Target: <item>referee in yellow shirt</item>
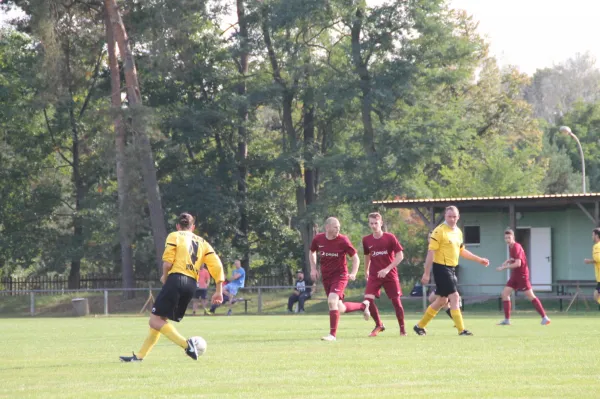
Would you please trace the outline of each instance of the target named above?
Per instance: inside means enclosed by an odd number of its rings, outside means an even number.
[[[445,222],[435,228],[431,235],[425,265],[425,270],[421,280],[424,285],[429,283],[432,266],[438,298],[428,307],[423,317],[413,328],[418,335],[426,335],[425,327],[437,314],[442,307],[449,301],[451,314],[460,335],[469,336],[474,334],[464,328],[464,324],[459,305],[460,299],[457,287],[456,269],[460,257],[477,262],[486,267],[489,265],[489,260],[475,255],[464,248],[462,231],[456,226],[459,219],[459,210],[454,206],[450,206],[445,209]]]
[[[586,259],[583,261],[587,264],[593,264],[595,267],[595,275],[597,283],[596,288],[594,292],[594,298],[600,305],[600,228],[594,228],[592,236],[594,244],[592,251],[592,259]]]

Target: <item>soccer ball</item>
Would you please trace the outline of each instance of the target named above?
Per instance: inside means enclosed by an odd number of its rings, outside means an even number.
[[[203,355],[206,352],[207,348],[207,344],[205,340],[201,337],[199,336],[195,336],[191,338],[191,340],[195,347],[199,356]]]

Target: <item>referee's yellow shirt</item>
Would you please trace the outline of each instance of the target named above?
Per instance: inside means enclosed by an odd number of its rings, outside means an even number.
[[[445,222],[434,229],[432,233],[428,249],[436,252],[435,253],[433,261],[435,263],[452,267],[456,267],[459,263],[459,259],[460,253],[464,247],[462,231],[457,227],[451,228]]]

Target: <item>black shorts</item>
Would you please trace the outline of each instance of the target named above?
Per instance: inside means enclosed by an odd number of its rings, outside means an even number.
[[[458,291],[457,286],[456,268],[435,263],[433,263],[433,276],[435,281],[436,287],[435,291],[438,296],[445,297],[449,295]]]
[[[194,299],[206,299],[207,297],[207,289],[205,288],[196,288],[194,296]]]
[[[596,290],[600,295],[600,282],[597,282]]]
[[[194,295],[197,285],[196,280],[188,276],[177,273],[169,274],[166,282],[162,288],[155,301],[152,310],[152,314],[172,320],[177,322],[181,321],[191,300]]]

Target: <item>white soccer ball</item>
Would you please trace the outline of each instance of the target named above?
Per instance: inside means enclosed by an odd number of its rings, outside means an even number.
[[[206,352],[207,348],[207,344],[205,340],[201,337],[199,336],[195,336],[191,338],[191,339],[197,351],[198,355],[199,356],[203,355]]]

